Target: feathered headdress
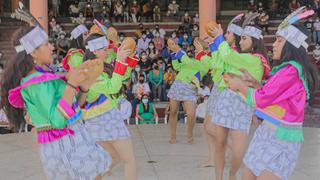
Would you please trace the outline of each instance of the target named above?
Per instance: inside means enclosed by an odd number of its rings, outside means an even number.
[[[17,19],[21,20],[28,23],[30,26],[34,26],[34,28],[28,33],[21,38],[19,39],[20,43],[20,45],[16,46],[15,49],[17,53],[23,52],[24,51],[28,54],[29,54],[35,49],[41,46],[44,42],[48,41],[48,36],[46,32],[43,29],[40,24],[37,20],[24,6],[22,2],[19,2],[19,7],[15,11],[15,12],[11,14],[11,17]]]
[[[262,32],[263,31],[254,26],[254,21],[258,16],[259,18],[260,14],[256,12],[257,13],[248,14],[245,19],[242,26],[243,30],[243,35],[244,35],[256,38],[257,39],[263,39]]]
[[[238,15],[231,20],[228,25],[227,31],[229,31],[239,36],[241,36],[243,32],[243,31],[242,27],[239,26],[235,24],[235,23],[240,21],[245,14],[243,13],[242,13]]]
[[[306,41],[308,38],[308,36],[302,32],[297,28],[292,25],[302,19],[306,18],[313,15],[315,13],[314,10],[307,10],[305,6],[303,6],[298,9],[287,16],[284,20],[278,27],[277,35],[282,37],[288,41],[290,43],[297,48],[299,48],[302,46],[307,50],[309,45]]]

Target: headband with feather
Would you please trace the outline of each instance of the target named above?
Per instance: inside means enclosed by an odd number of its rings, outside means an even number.
[[[308,38],[308,36],[302,32],[297,28],[292,24],[294,24],[300,20],[308,17],[313,15],[315,13],[314,10],[307,10],[305,6],[304,6],[289,14],[279,26],[276,35],[280,36],[287,40],[290,43],[297,48],[303,47],[307,50],[309,45],[306,41]]]
[[[243,32],[243,31],[242,27],[239,26],[235,24],[235,23],[240,21],[245,14],[243,13],[240,14],[235,17],[229,22],[227,30],[239,36],[241,36]]]
[[[259,40],[259,39],[263,39],[262,32],[263,31],[254,26],[254,20],[261,15],[259,14],[261,13],[251,13],[253,14],[248,14],[245,19],[242,26],[243,30],[242,36],[243,35],[244,35],[248,36],[253,37]]]
[[[24,7],[23,3],[19,1],[19,5],[18,9],[16,9],[14,13],[11,14],[11,18],[18,19],[27,23],[32,27],[34,27],[31,31],[19,39],[20,45],[16,46],[15,49],[17,53],[23,52],[24,51],[28,54],[32,53],[33,50],[36,49],[41,46],[44,42],[48,41],[48,36],[46,32],[43,29],[40,24],[34,16]]]

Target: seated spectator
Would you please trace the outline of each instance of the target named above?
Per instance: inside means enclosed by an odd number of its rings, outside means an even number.
[[[177,44],[179,44],[179,37],[177,37],[177,33],[178,32],[174,31],[171,36],[172,40]]]
[[[160,28],[158,24],[157,25],[156,23],[155,28],[152,32],[155,36],[156,33],[159,33],[161,38],[163,38],[164,40],[166,33],[166,31],[164,29]]]
[[[248,10],[252,12],[255,12],[257,9],[256,2],[255,4],[254,0],[250,0],[249,4],[248,5]]]
[[[257,9],[259,13],[261,13],[265,10],[262,2],[260,1],[258,4]]]
[[[166,65],[169,64],[170,61],[168,60],[172,57],[170,57],[170,52],[168,48],[166,43],[165,42],[163,49],[161,51],[161,58],[165,61]]]
[[[148,83],[147,83],[145,78],[144,75],[140,75],[139,77],[139,81],[135,84],[133,85],[132,92],[134,94],[134,98],[132,102],[131,101],[133,109],[135,109],[137,104],[138,104],[140,100],[144,94],[149,95],[150,93],[150,88]]]
[[[138,23],[136,22],[140,21],[140,9],[139,5],[138,5],[136,0],[134,0],[131,6],[130,12],[131,14],[132,20],[134,23]]]
[[[141,22],[138,26],[138,29],[135,33],[137,39],[141,38],[143,30],[144,31],[145,31],[144,26]]]
[[[49,31],[49,35],[52,41],[56,41],[55,40],[57,34],[56,33],[57,30],[56,29],[57,23],[55,19],[55,17],[52,17],[51,21],[49,23],[49,28],[50,26]]]
[[[153,63],[153,69],[154,70],[150,71],[149,77],[149,81],[151,84],[151,85],[153,96],[154,101],[160,101],[160,100],[162,93],[163,74],[163,71],[159,69],[159,65],[157,63]]]
[[[146,28],[146,32],[147,38],[152,39],[154,38],[154,35],[152,31],[148,28]]]
[[[186,10],[185,13],[183,17],[181,19],[182,22],[184,27],[184,31],[187,31],[188,33],[191,23],[192,25],[192,19],[188,12]]]
[[[289,5],[289,8],[291,11],[292,12],[299,8],[300,6],[299,2],[296,1],[298,0],[292,0]]]
[[[123,17],[123,21],[126,22],[130,22],[130,18],[129,13],[130,9],[129,11],[129,4],[128,6],[124,0],[122,5],[124,6]]]
[[[192,40],[193,42],[191,35],[190,37],[187,33],[183,33],[185,34],[179,38],[179,41],[178,43],[181,47],[182,46],[183,49],[185,49],[190,45],[192,44]]]
[[[312,7],[317,14],[318,18],[320,15],[320,0],[314,0],[313,2],[313,6]]]
[[[314,42],[316,43],[320,43],[320,23],[319,18],[318,16],[313,24],[313,32],[314,30],[313,34]]]
[[[165,44],[164,39],[159,35],[161,34],[157,32],[156,31],[155,36],[153,40],[155,47],[158,52],[162,50],[164,46],[164,42]]]
[[[153,17],[153,8],[152,10],[150,2],[147,1],[146,0],[142,6],[142,9],[143,15],[145,19],[146,22],[151,21],[152,21]]]
[[[94,12],[90,2],[88,2],[85,8],[84,12],[84,16],[87,17],[91,17],[96,18],[94,16]]]
[[[158,118],[158,115],[156,109],[151,101],[149,101],[149,96],[145,94],[144,94],[141,99],[139,106],[137,106],[136,111],[136,116],[139,120],[139,124],[154,124],[154,121],[157,116]]]
[[[176,3],[176,2],[177,1],[173,0],[172,3],[171,2],[168,6],[168,9],[167,16],[177,16],[175,17],[179,18],[179,7],[181,7],[177,4]]]
[[[125,119],[123,120],[130,118],[132,114],[132,106],[130,102],[124,98],[121,98],[120,103],[119,101],[120,106],[119,109],[121,113],[121,117],[122,115],[121,119]]]
[[[144,76],[144,79],[147,79],[147,74],[143,71],[142,70],[140,65],[138,63],[135,67],[134,71],[132,71],[130,79],[130,83],[133,84],[134,84],[138,83],[139,79],[139,78],[141,75]]]
[[[118,22],[122,22],[123,18],[123,13],[124,9],[123,11],[123,6],[120,1],[117,1],[117,2],[114,8],[114,13],[115,21]]]
[[[209,95],[205,95],[207,96],[204,96],[204,98],[203,102],[198,105],[196,109],[196,117],[201,119],[204,120],[206,115],[207,109],[207,104],[209,97]]]
[[[194,24],[193,27],[192,33],[191,31],[192,38],[199,37],[199,29],[198,24]]]
[[[304,23],[304,25],[311,34],[313,35],[314,33],[313,34],[314,28],[313,23],[314,23],[312,18],[308,18]],[[316,39],[315,38],[315,37],[314,35],[312,40]]]
[[[54,17],[58,17],[59,13],[59,9],[61,2],[60,4],[60,0],[51,0],[51,4],[53,11],[53,15]]]
[[[56,43],[57,51],[57,57],[59,60],[66,56],[66,54],[69,49],[70,44],[69,39],[66,38],[66,33],[63,31],[62,30],[59,34],[59,36]]]
[[[155,62],[158,64],[159,68],[159,70],[162,70],[164,74],[166,68],[166,64],[162,57],[158,57],[157,61]]]
[[[159,5],[156,5],[153,10],[153,21],[156,22],[160,22],[161,20],[161,11]]]
[[[193,23],[199,25],[199,14],[197,12],[193,18]]]
[[[151,41],[151,39],[147,38],[146,31],[143,31],[142,34],[141,38],[138,39],[137,47],[137,51],[139,55],[142,51],[146,51],[148,48],[149,44]]]
[[[148,50],[147,48],[146,52],[148,56],[148,59],[152,60],[150,61],[152,62],[158,58],[159,54],[158,50],[156,49],[154,44],[152,41],[149,43]]]
[[[141,61],[139,61],[139,64],[143,72],[145,72],[147,75],[151,69],[152,63],[151,65],[151,61],[152,60],[148,59],[147,53],[144,51],[142,52],[140,58],[141,56]]]
[[[320,45],[318,44],[316,44],[315,49],[313,51],[313,57],[318,65],[319,62],[320,60]]]
[[[78,4],[74,3],[72,3],[69,7],[69,14],[73,17],[78,17],[80,9],[79,10]]]
[[[264,31],[267,33],[269,33],[268,29],[269,25],[269,18],[268,14],[264,11],[260,14],[259,19],[259,23],[258,23],[261,28],[266,30]]]
[[[101,14],[102,18],[106,19],[110,19],[111,17],[110,13],[111,15],[111,10],[110,6],[104,5],[102,9],[102,13]]]
[[[271,18],[276,18],[278,14],[279,10],[278,9],[278,2],[276,0],[272,0],[272,3],[270,7],[270,14]]]

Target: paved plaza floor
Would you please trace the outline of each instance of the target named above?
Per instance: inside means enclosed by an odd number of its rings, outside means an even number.
[[[214,168],[199,168],[196,166],[207,158],[207,147],[202,132],[202,124],[197,124],[195,128],[195,142],[192,146],[186,143],[186,129],[185,125],[179,123],[178,130],[178,143],[171,145],[167,143],[169,138],[169,126],[164,124],[154,125],[139,125],[141,126],[130,125],[129,128],[132,135],[136,157],[138,162],[139,180],[214,180]],[[24,133],[22,134],[16,134],[0,135],[0,180],[43,180],[45,179],[39,159],[38,146],[36,143],[35,134],[31,133]],[[297,167],[293,175],[290,180],[320,180],[320,128],[304,128],[305,134],[305,140]],[[123,180],[123,164],[120,165],[114,169],[112,176],[102,178],[105,180]],[[227,162],[225,176],[226,180],[230,164],[230,149],[227,155]]]

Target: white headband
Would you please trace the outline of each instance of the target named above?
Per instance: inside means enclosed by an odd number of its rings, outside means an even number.
[[[103,37],[100,37],[96,39],[88,41],[88,46],[87,44],[86,49],[89,49],[91,53],[92,51],[93,53],[93,51],[101,49],[105,47],[109,46],[109,41],[104,37],[106,36],[101,36]]]
[[[253,26],[246,26],[243,31],[242,35],[244,35],[256,38],[257,39],[263,39],[262,32],[261,30]]]
[[[77,38],[82,34],[88,31],[88,29],[82,24],[78,25],[75,29],[72,30],[71,35],[71,39],[75,39]]]
[[[28,54],[32,53],[33,50],[39,47],[40,47],[41,44],[47,41],[48,41],[48,36],[46,32],[41,28],[38,26],[37,26],[34,28],[28,33],[21,38],[20,37],[19,43],[20,41],[20,45],[16,46],[15,49],[17,53],[24,51]]]
[[[288,27],[281,29],[277,31],[276,35],[283,37],[285,39],[290,43],[297,48],[300,48],[302,46],[307,50],[309,45],[308,45],[306,41],[308,37],[302,32],[298,29],[292,25],[289,25]]]
[[[228,26],[228,27],[227,31],[231,32],[239,36],[241,36],[243,34],[243,30],[242,27],[239,26],[232,23]]]

